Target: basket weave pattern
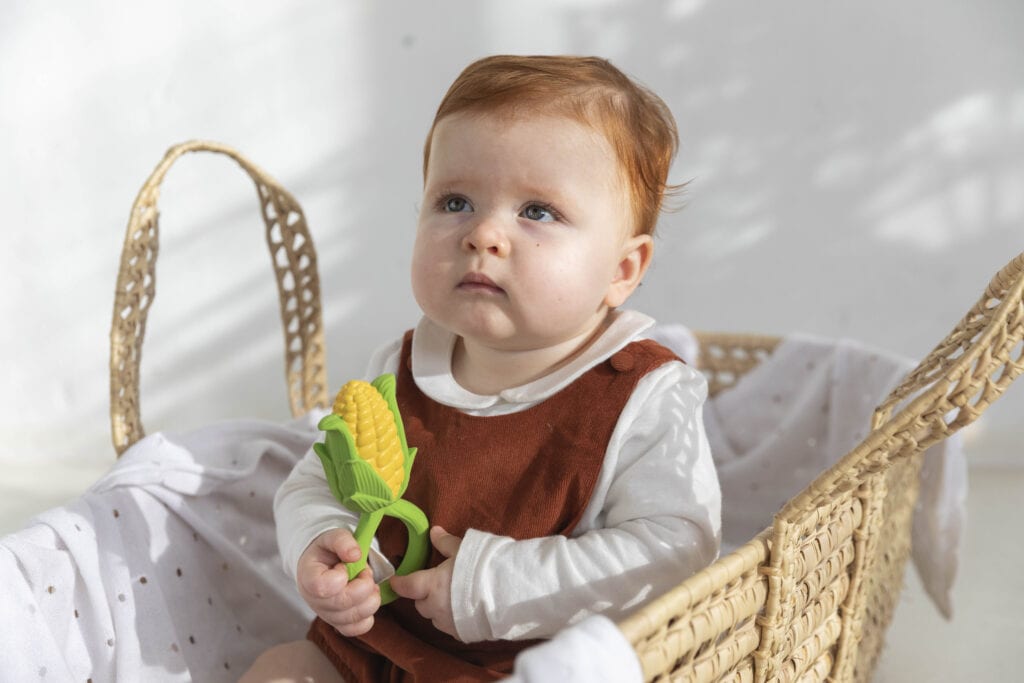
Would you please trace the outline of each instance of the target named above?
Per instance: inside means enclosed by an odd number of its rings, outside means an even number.
[[[155,297],[155,268],[159,245],[157,202],[161,183],[172,164],[182,155],[192,152],[212,152],[226,155],[235,160],[255,183],[278,288],[281,317],[285,335],[285,374],[291,412],[296,416],[315,406],[327,406],[322,318],[316,254],[300,204],[270,176],[230,147],[215,142],[193,141],[171,147],[139,191],[130,215],[118,273],[111,333],[110,384],[112,440],[118,455],[145,434],[140,415],[139,369],[148,311]]]
[[[975,420],[1024,369],[1024,254],[1004,266],[969,313],[879,407],[873,418],[873,430],[861,443],[779,510],[770,527],[743,547],[696,574],[619,625],[637,651],[647,681],[870,681],[898,597],[909,552],[911,516],[917,495],[922,451]],[[771,338],[744,335],[700,334],[701,360],[712,393],[731,384],[775,348]],[[754,638],[738,637],[756,625]],[[764,590],[740,589],[764,583]],[[752,593],[759,601],[751,606]]]
[[[869,681],[899,594],[909,551],[911,516],[917,496],[922,451],[976,419],[1024,369],[1024,253],[1001,270],[969,313],[875,411],[871,433],[854,449],[783,506],[768,529],[618,624],[637,652],[646,681],[711,682]],[[299,203],[273,180],[235,151],[217,143],[191,142],[171,148],[139,193],[131,213],[118,276],[111,339],[111,420],[114,445],[119,454],[144,434],[139,413],[139,365],[147,313],[155,295],[154,267],[158,249],[157,202],[161,180],[173,161],[188,151],[213,151],[232,157],[255,181],[277,281],[285,339],[286,378],[292,415],[327,405],[322,321],[316,256]],[[699,332],[701,370],[707,376],[711,395],[727,388],[771,354],[780,341],[777,337]]]

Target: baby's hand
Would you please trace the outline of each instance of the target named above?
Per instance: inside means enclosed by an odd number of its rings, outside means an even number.
[[[380,591],[373,579],[372,571],[367,567],[353,580],[349,582],[346,563],[359,560],[362,552],[351,532],[346,529],[335,529],[323,533],[314,540],[301,555],[297,569],[297,582],[300,595],[319,616],[345,636],[356,636],[368,632],[374,623],[374,615],[380,606]]]
[[[436,526],[430,529],[430,538],[435,548],[447,559],[434,568],[413,572],[405,576],[393,576],[390,581],[391,586],[399,596],[414,600],[418,613],[433,623],[434,627],[454,637],[458,638],[453,619],[451,604],[451,583],[456,554],[461,544],[461,538],[447,533],[442,527]]]

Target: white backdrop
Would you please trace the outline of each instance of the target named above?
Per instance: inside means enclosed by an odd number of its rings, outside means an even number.
[[[910,356],[924,356],[974,302],[993,273],[1024,246],[1024,6],[1016,0],[792,3],[582,0],[386,2],[192,0],[173,3],[40,3],[6,0],[0,9],[0,190],[4,217],[0,260],[0,463],[101,467],[113,458],[108,435],[108,335],[120,246],[134,195],[168,146],[189,138],[210,138],[234,145],[277,178],[303,205],[319,252],[332,389],[361,372],[370,349],[416,321],[406,272],[419,197],[422,142],[446,85],[469,61],[490,53],[574,53],[603,55],[665,97],[677,118],[683,145],[672,179],[691,180],[684,208],[662,219],[653,270],[632,304],[661,318],[698,328],[853,337]],[[143,356],[143,414],[148,430],[195,425],[226,416],[284,417],[287,413],[276,297],[252,182],[227,158],[191,156],[178,163],[164,184],[157,289]],[[1008,458],[1009,446],[1024,437],[1024,388],[1015,386],[974,435],[976,457]]]

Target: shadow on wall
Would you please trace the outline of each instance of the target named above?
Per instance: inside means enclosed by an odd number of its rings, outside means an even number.
[[[302,203],[318,250],[331,388],[362,372],[371,350],[415,322],[418,312],[408,287],[408,264],[419,201],[422,143],[438,102],[449,83],[467,62],[491,52],[561,52],[603,55],[662,95],[680,122],[681,148],[673,181],[691,180],[683,209],[662,219],[655,267],[634,303],[663,320],[702,328],[784,333],[797,330],[859,339],[909,355],[924,355],[970,305],[992,274],[1024,246],[1019,236],[1024,217],[1022,142],[1024,127],[1024,89],[1013,71],[1016,28],[1024,28],[1022,11],[1008,3],[1001,14],[915,2],[894,7],[873,2],[779,12],[769,6],[689,1],[542,5],[559,38],[543,50],[522,36],[535,16],[471,2],[462,7],[456,27],[442,14],[412,2],[402,11],[370,3],[360,30],[368,88],[356,95],[369,126],[346,142],[328,140],[298,173],[278,178]],[[178,426],[208,422],[210,401],[225,405],[225,414],[277,418],[287,414],[276,298],[252,188],[232,194],[222,215],[188,218],[180,237],[167,236],[160,264],[180,248],[185,270],[197,268],[201,250],[186,245],[250,233],[252,243],[213,267],[237,269],[230,291],[198,294],[189,307],[170,313],[148,340],[159,367],[143,365],[144,383],[156,388],[143,416]],[[231,413],[232,396],[246,395],[245,411]],[[168,263],[166,282],[181,277]],[[933,30],[919,30],[924,14]]]
[[[346,32],[363,39],[362,82],[376,85],[358,92],[359,117],[372,125],[347,139],[327,140],[297,172],[284,176],[258,158],[252,158],[287,188],[302,206],[317,250],[326,339],[330,394],[350,377],[361,376],[373,349],[414,323],[419,314],[410,292],[408,270],[421,186],[422,146],[434,111],[446,87],[466,62],[485,51],[486,37],[481,36],[473,56],[453,53],[444,38],[446,18],[413,3],[398,23],[378,4],[368,4],[363,17],[367,29],[344,27]],[[288,414],[283,373],[283,349],[275,289],[262,234],[257,201],[248,178],[231,161],[211,157],[203,160],[184,159],[169,173],[162,192],[161,250],[156,300],[150,314],[142,370],[142,417],[148,431],[195,426],[223,417],[256,417],[278,419]],[[222,206],[215,214],[192,212],[191,207]],[[225,267],[232,270],[228,289],[220,285]],[[460,18],[479,25],[473,9]]]
[[[1024,88],[1014,67],[1012,27],[1024,28],[1024,11],[1007,3],[1002,16],[955,7],[908,4],[805,5],[800,12],[744,3],[707,3],[697,0],[580,10],[565,19],[574,52],[606,54],[666,98],[680,125],[681,149],[674,181],[690,180],[684,211],[665,215],[653,275],[640,300],[660,317],[706,327],[781,332],[803,329],[828,335],[857,337],[907,353],[922,353],[948,329],[998,268],[1024,247],[1020,227],[1024,220],[1022,141],[1024,126]],[[932,314],[924,325],[907,323],[917,313]],[[924,14],[935,30],[919,31]]]

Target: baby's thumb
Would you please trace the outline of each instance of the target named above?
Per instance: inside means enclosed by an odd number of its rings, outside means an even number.
[[[351,532],[346,529],[334,529],[323,534],[318,540],[323,547],[333,553],[337,558],[343,562],[350,563],[359,560],[362,555],[361,549]]]
[[[347,572],[342,566],[340,571],[325,563],[313,561],[314,562],[300,563],[296,578],[299,587],[304,595],[319,599],[327,598],[337,594],[344,589],[348,582]]]
[[[434,546],[445,558],[449,558],[456,554],[461,544],[462,538],[449,533],[440,526],[435,526],[429,530],[431,541]]]
[[[429,581],[425,572],[421,571],[417,571],[406,575],[395,575],[391,577],[389,581],[392,588],[398,596],[415,600],[420,600],[426,598],[429,593]]]

